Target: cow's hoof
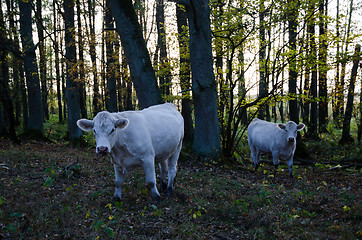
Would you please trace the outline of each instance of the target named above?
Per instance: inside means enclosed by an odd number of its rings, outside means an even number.
[[[160,192],[165,192],[167,189],[167,184],[165,182],[161,181],[160,190]]]
[[[121,198],[117,195],[114,195],[112,201],[113,205],[114,204],[117,202],[121,202]]]
[[[161,198],[160,195],[152,194],[152,198],[155,203],[155,204],[159,204],[161,202]]]
[[[172,197],[173,195],[173,190],[170,186],[168,189],[167,187],[167,194],[166,192],[167,196],[168,197]]]

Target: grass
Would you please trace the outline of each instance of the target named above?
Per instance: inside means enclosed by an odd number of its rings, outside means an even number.
[[[0,144],[0,238],[5,239],[362,239],[361,220],[362,213],[361,194],[361,170],[356,168],[338,169],[331,172],[325,163],[331,162],[330,157],[336,155],[350,154],[351,150],[338,148],[332,144],[322,150],[322,146],[311,145],[314,156],[324,161],[314,167],[308,166],[294,166],[295,176],[293,180],[289,179],[287,167],[283,163],[275,176],[273,166],[265,164],[254,173],[251,163],[242,170],[234,170],[217,166],[209,163],[191,162],[186,159],[179,163],[176,185],[175,196],[168,198],[163,194],[161,204],[155,205],[151,200],[150,191],[145,187],[143,170],[137,169],[127,176],[121,203],[111,204],[114,187],[114,177],[113,168],[107,158],[99,158],[95,156],[94,149],[75,149],[59,143],[29,143],[19,146],[12,145],[7,141],[1,139]],[[74,166],[66,172],[65,166]]]

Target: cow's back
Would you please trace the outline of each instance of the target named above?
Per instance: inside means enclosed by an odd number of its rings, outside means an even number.
[[[176,148],[182,141],[184,134],[184,130],[183,119],[181,115],[171,103],[167,103],[159,105],[155,105],[140,111],[128,111],[120,113],[122,117],[124,117],[128,119],[130,123],[126,130],[128,144],[133,144],[133,146],[129,146],[129,148],[136,150],[140,148],[145,149],[149,148],[160,158],[174,152]],[[132,137],[132,143],[130,143],[131,139]]]
[[[280,137],[280,130],[277,126],[276,124],[272,123],[262,120],[256,118],[249,124],[247,134],[248,132],[248,140],[250,145],[251,143],[254,147],[263,152],[270,152],[274,145],[278,144],[278,140]]]

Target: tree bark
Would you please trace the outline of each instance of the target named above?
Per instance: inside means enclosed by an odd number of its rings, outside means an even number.
[[[99,112],[101,111],[101,102],[99,90],[99,84],[97,66],[96,46],[95,25],[95,9],[94,2],[91,1],[93,0],[88,0],[89,28],[90,35],[89,37],[89,41],[90,55],[92,64],[93,82],[93,115],[95,115]]]
[[[361,51],[361,45],[357,44],[355,48],[355,52],[353,56],[353,66],[352,68],[351,77],[348,89],[347,101],[344,119],[343,124],[342,137],[339,143],[342,144],[353,142],[353,139],[351,135],[350,137],[350,124],[352,116],[353,107],[354,93],[355,85],[359,63],[361,56],[360,49]]]
[[[163,99],[167,99],[170,94],[171,90],[170,91],[171,85],[171,77],[170,64],[167,55],[166,34],[165,25],[164,2],[164,0],[156,0],[156,20],[158,37],[159,55],[159,60],[158,70],[159,84],[161,92]]]
[[[296,44],[297,28],[298,6],[298,2],[294,0],[288,0],[288,22],[289,44],[290,57],[289,64],[289,78],[288,83],[290,100],[289,101],[289,116],[290,120],[298,124],[299,123],[298,106],[297,96],[296,95],[297,79],[298,73],[297,75],[296,52]]]
[[[105,22],[106,40],[105,38],[106,46],[106,71],[107,91],[106,98],[107,106],[107,110],[110,112],[117,112],[117,100],[116,83],[115,60],[114,56],[113,39],[113,26],[112,17],[109,6],[107,1],[106,7],[105,10]]]
[[[120,37],[122,46],[124,50],[130,69],[131,77],[135,88],[139,103],[140,108],[145,108],[149,106],[162,103],[162,98],[157,83],[156,77],[151,62],[150,58],[142,32],[140,25],[138,22],[136,13],[131,0],[108,0],[108,3],[116,23],[116,29]]]
[[[37,8],[36,13],[36,19],[38,35],[39,43],[38,42],[39,50],[39,64],[40,76],[41,88],[42,102],[44,118],[47,120],[49,119],[48,98],[48,90],[46,74],[46,59],[44,31],[43,23],[42,10],[42,1],[40,0],[36,0],[36,4]]]
[[[190,91],[191,87],[190,70],[190,61],[188,45],[189,44],[188,37],[188,31],[187,18],[185,10],[182,6],[178,5],[176,7],[176,12],[178,32],[179,49],[180,63],[180,82],[182,93],[182,106],[181,113],[184,119],[184,143],[191,146],[193,141],[194,133],[193,123],[192,116],[192,101]]]
[[[75,36],[74,13],[74,0],[64,0],[63,6],[64,8],[65,34],[66,58],[66,94],[68,110],[68,128],[70,141],[75,145],[79,144],[79,141],[82,134],[81,130],[77,126],[76,122],[80,117],[80,107],[78,86],[76,82],[77,77],[76,64],[76,55]]]
[[[315,19],[314,12],[315,8],[315,4],[312,0],[308,5],[308,10],[310,17],[307,23],[307,27],[308,43],[310,51],[309,52],[308,63],[311,73],[311,79],[310,84],[309,95],[311,99],[310,116],[310,121],[308,131],[308,136],[312,139],[319,139],[318,132],[318,116],[317,93],[317,64],[315,60],[317,57],[317,53],[315,35]]]
[[[213,62],[211,42],[210,16],[209,1],[207,0],[202,0],[198,1],[190,0],[190,5],[187,6],[187,13],[189,22],[190,42],[190,57],[192,77],[192,87],[194,103],[195,127],[195,134],[192,148],[194,152],[203,158],[215,158],[219,156],[221,151],[220,128],[218,120],[217,105],[217,95],[215,78],[213,70]]]
[[[35,50],[32,33],[31,1],[26,2],[19,0],[20,20],[20,31],[23,48],[24,72],[25,70],[28,92],[28,99],[29,113],[28,124],[26,127],[26,131],[30,132],[34,132],[36,134],[43,134],[43,109],[42,104],[39,78]]]
[[[82,30],[81,11],[80,0],[76,0],[77,16],[78,39],[78,47],[79,45],[78,53],[79,57],[78,64],[78,71],[79,75],[78,84],[79,97],[81,113],[82,118],[87,118],[86,94],[86,86],[85,88],[86,80],[85,74],[84,53],[84,46]]]
[[[319,63],[318,67],[319,75],[319,132],[326,132],[326,129],[328,121],[328,107],[327,84],[327,22],[327,0],[320,0],[319,5],[319,12],[320,16],[319,23]]]
[[[14,111],[13,103],[10,94],[9,78],[10,79],[9,73],[9,69],[7,55],[7,51],[3,49],[4,50],[0,50],[0,100],[4,108],[6,114],[2,114],[0,121],[4,120],[4,117],[7,116],[9,121],[9,129],[8,133],[11,140],[16,143],[20,143],[16,135],[15,127],[16,125]],[[0,10],[0,35],[2,38],[6,38],[5,24],[3,16],[2,7]],[[6,126],[0,127],[0,135],[5,130]],[[7,121],[2,121],[5,122]]]
[[[265,19],[265,9],[264,0],[260,0],[259,17],[260,21],[259,34],[259,97],[262,97],[267,96],[268,92],[267,88],[266,71],[266,50],[267,44],[266,46],[265,22],[264,17]],[[265,120],[267,120],[267,112],[266,108],[268,108],[269,107],[267,103],[262,103],[262,104],[259,108],[258,118]]]
[[[58,38],[57,31],[54,31],[54,36],[55,42],[54,40],[54,45],[55,53],[54,51],[55,57],[55,63],[56,79],[57,103],[58,107],[59,123],[63,123],[63,113],[62,104],[61,85],[60,66],[59,53]],[[58,28],[57,20],[57,16],[56,5],[55,1],[53,1],[53,24],[54,28]]]

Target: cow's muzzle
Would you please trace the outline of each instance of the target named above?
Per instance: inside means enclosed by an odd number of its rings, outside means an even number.
[[[288,137],[288,142],[294,142],[295,140],[295,138],[291,137],[289,139]]]
[[[108,147],[102,146],[98,146],[100,147],[97,147],[96,151],[98,155],[103,156],[107,155],[109,152],[109,151]]]

